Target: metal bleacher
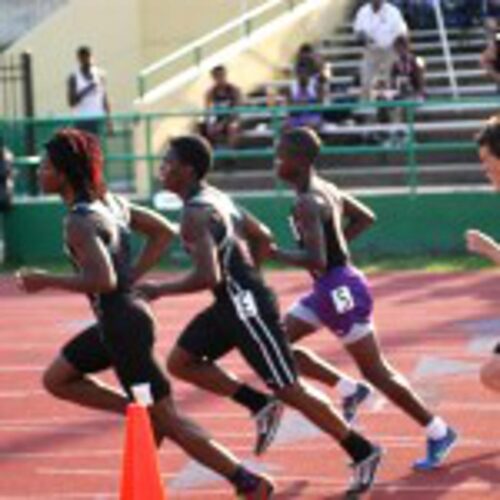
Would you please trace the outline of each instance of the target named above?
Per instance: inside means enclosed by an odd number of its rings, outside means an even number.
[[[448,38],[458,89],[458,99],[454,98],[439,32],[433,29],[412,30],[412,44],[415,51],[426,62],[426,82],[427,100],[414,108],[413,138],[415,145],[411,152],[418,167],[418,185],[436,186],[455,185],[467,186],[484,184],[484,178],[478,166],[477,156],[472,139],[484,119],[497,111],[500,103],[497,86],[490,80],[479,64],[479,56],[486,46],[485,32],[481,26],[465,30],[453,28],[448,30]],[[393,131],[408,129],[408,124],[379,124],[376,118],[376,107],[357,107],[346,121],[326,123],[321,132],[326,146],[342,146],[337,154],[332,148],[323,156],[320,166],[326,175],[334,178],[347,188],[370,187],[392,187],[406,184],[408,175],[406,166],[409,152],[405,143],[389,145],[379,138]],[[346,95],[356,101],[360,91],[356,84],[363,50],[354,37],[351,26],[345,25],[334,34],[315,46],[331,69],[332,76],[329,100]],[[232,190],[241,186],[257,188],[272,188],[273,182],[269,156],[258,159],[243,155],[237,170],[214,175],[217,181]],[[271,111],[264,109],[242,117],[244,130],[241,148],[271,147],[275,136]],[[273,87],[278,95],[291,84],[291,76],[265,83],[248,98],[248,106],[264,106],[266,99],[266,90]],[[284,75],[291,75],[290,66],[284,68]]]

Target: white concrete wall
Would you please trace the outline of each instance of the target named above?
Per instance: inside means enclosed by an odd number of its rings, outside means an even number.
[[[166,89],[164,94],[144,102],[137,102],[137,109],[146,112],[160,112],[168,110],[202,108],[204,93],[211,83],[209,71],[215,63],[223,63],[228,67],[229,77],[246,92],[265,81],[281,76],[283,65],[292,60],[300,44],[306,41],[316,41],[333,31],[335,24],[342,22],[344,10],[350,0],[317,0],[316,7],[302,16],[286,22],[278,21],[256,42],[249,48],[236,53],[231,50],[205,62],[199,70],[193,71],[177,89]],[[169,136],[190,129],[193,119],[170,119],[155,123],[154,131],[154,150],[157,151],[163,147]]]
[[[210,32],[234,18],[240,15],[245,4],[250,10],[266,2],[268,0],[142,0],[141,5],[143,61],[147,64]]]
[[[133,100],[137,95],[136,76],[143,67],[227,22],[240,13],[242,1],[246,1],[249,8],[254,8],[267,0],[70,0],[67,4],[10,47],[8,53],[17,54],[28,49],[34,54],[35,86],[35,97],[38,115],[65,114],[69,112],[66,102],[66,78],[75,66],[75,49],[82,44],[89,44],[94,50],[97,63],[107,71],[110,100],[114,111],[122,112],[131,111]]]
[[[141,65],[141,31],[139,9],[140,0],[71,0],[67,5],[62,7],[53,15],[16,43],[9,49],[9,53],[18,53],[25,50],[32,51],[34,58],[35,92],[36,110],[39,115],[69,113],[66,101],[66,83],[68,75],[76,67],[75,50],[79,45],[88,44],[93,48],[97,64],[107,70],[109,91],[112,105],[115,110],[130,110],[132,101],[136,93],[135,75]]]

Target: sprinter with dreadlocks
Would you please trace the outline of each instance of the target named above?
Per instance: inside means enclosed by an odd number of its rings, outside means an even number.
[[[43,380],[45,388],[54,396],[88,407],[123,414],[129,401],[137,396],[136,386],[141,387],[150,403],[149,408],[158,444],[164,436],[172,440],[191,456],[228,479],[243,499],[268,499],[273,489],[271,481],[244,468],[239,461],[195,424],[179,413],[173,402],[168,379],[153,357],[155,322],[148,305],[133,292],[132,284],[156,263],[176,230],[172,224],[146,209],[132,205],[106,191],[102,173],[103,161],[97,138],[90,134],[72,129],[62,129],[46,145],[46,156],[39,171],[40,184],[45,193],[59,194],[68,210],[65,221],[65,245],[77,272],[70,275],[58,275],[39,270],[24,269],[18,273],[19,284],[28,294],[51,289],[87,294],[97,319],[95,324],[69,341],[45,372]],[[92,374],[113,368],[126,395],[98,381]],[[133,230],[146,237],[146,243],[136,263],[132,263],[130,249],[130,234]]]

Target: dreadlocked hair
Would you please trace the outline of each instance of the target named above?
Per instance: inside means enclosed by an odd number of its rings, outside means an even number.
[[[79,201],[89,201],[96,198],[100,198],[104,195],[106,188],[103,177],[103,157],[98,138],[92,134],[72,128],[63,128],[56,133],[45,146],[49,158],[55,168],[66,176]]]

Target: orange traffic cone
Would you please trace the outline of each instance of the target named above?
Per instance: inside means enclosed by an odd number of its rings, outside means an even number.
[[[159,470],[158,458],[153,436],[150,419],[146,407],[133,403],[128,406],[127,415],[125,447],[123,461],[120,500],[165,500],[166,498],[163,488]]]

